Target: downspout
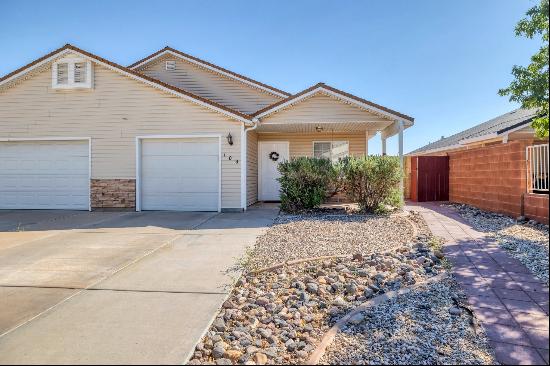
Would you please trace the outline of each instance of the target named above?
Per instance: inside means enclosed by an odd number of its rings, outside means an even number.
[[[246,128],[244,122],[241,129],[241,192],[241,206],[244,212],[247,210],[247,169],[248,171],[247,162],[247,135],[248,131],[255,130],[258,126],[259,121],[258,118],[253,118],[252,120],[253,126]]]

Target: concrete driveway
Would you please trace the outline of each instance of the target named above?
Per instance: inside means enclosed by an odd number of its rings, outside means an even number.
[[[137,213],[46,211],[0,211],[0,364],[110,364],[175,364],[184,362],[212,320],[217,310],[226,297],[237,274],[232,268],[245,251],[271,223],[278,210],[273,207],[257,207],[242,213],[197,213],[151,212]]]

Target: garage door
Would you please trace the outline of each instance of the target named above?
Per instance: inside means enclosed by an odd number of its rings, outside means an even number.
[[[9,142],[0,142],[0,209],[80,209],[85,210],[89,209],[89,156],[88,141],[13,141]]]
[[[141,145],[141,210],[202,211],[219,211],[219,193],[220,171],[219,143],[218,138],[194,138],[192,139],[143,139]]]

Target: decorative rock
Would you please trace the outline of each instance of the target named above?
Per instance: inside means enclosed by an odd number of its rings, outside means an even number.
[[[458,316],[462,314],[462,310],[460,308],[456,307],[452,307],[449,309],[449,313],[454,316]]]
[[[233,365],[233,362],[230,360],[226,358],[219,358],[221,359],[217,359],[216,362],[217,365]]]
[[[224,357],[225,353],[225,349],[221,347],[217,346],[215,346],[212,351],[212,355],[215,359],[219,359],[223,357]]]
[[[306,288],[308,292],[316,294],[318,291],[318,285],[315,283],[310,283],[312,282],[308,283],[307,282]]]
[[[255,363],[258,365],[265,365],[268,361],[268,357],[263,353],[259,352],[255,354],[253,358]]]
[[[243,354],[243,352],[238,350],[229,350],[225,352],[225,357],[229,359],[234,362],[237,362],[239,359]]]
[[[336,297],[333,301],[332,303],[333,305],[338,307],[342,307],[347,305],[347,302],[341,297]]]

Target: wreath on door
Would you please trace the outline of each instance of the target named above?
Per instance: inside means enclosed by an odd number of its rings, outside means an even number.
[[[269,155],[269,157],[272,161],[276,161],[278,160],[280,156],[279,153],[275,152],[271,152]]]

